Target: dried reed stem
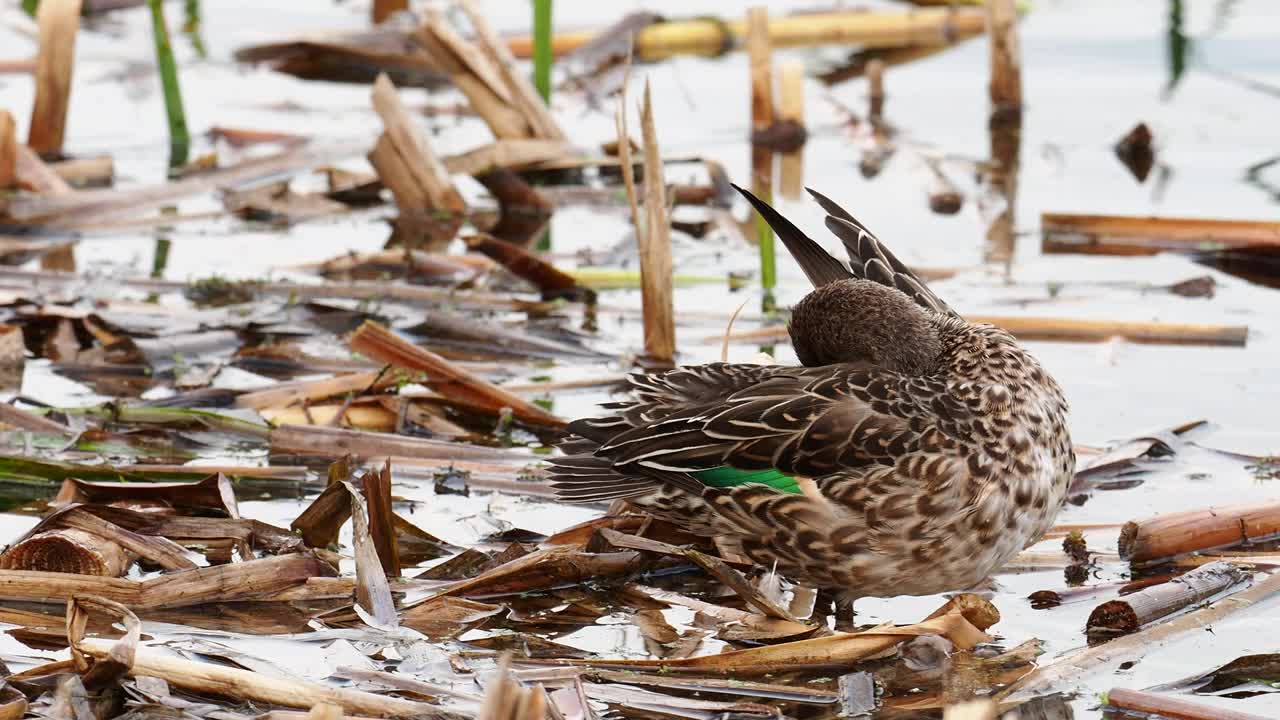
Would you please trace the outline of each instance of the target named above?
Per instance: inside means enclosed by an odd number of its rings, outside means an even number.
[[[63,145],[72,79],[76,39],[81,9],[81,0],[45,0],[39,4],[37,16],[39,28],[39,50],[35,77],[36,91],[27,144],[37,153],[47,155],[60,154]]]
[[[1086,624],[1088,632],[1093,635],[1131,634],[1146,625],[1206,599],[1244,580],[1249,575],[1245,569],[1233,563],[1222,561],[1202,566],[1168,582],[1146,588],[1132,594],[1103,603],[1092,611]]]
[[[1124,711],[1126,716],[1136,712],[1143,717],[1168,718],[1175,720],[1266,720],[1263,716],[1196,702],[1183,698],[1136,690],[1121,688],[1114,688],[1106,694],[1106,705]]]
[[[1119,550],[1121,557],[1135,564],[1153,563],[1192,552],[1231,547],[1280,536],[1280,501],[1200,509],[1167,514],[1141,521],[1131,521],[1125,524],[1120,533]]]
[[[1074,253],[1116,255],[1150,255],[1169,250],[1198,251],[1212,251],[1239,248],[1280,247],[1280,222],[1098,215],[1055,213],[1043,213],[1041,217],[1042,250],[1047,253]]]
[[[985,12],[976,8],[917,8],[903,12],[871,12],[860,9],[795,14],[773,18],[768,25],[773,44],[778,47],[805,47],[819,45],[856,45],[867,48],[945,47],[983,32]],[[738,18],[723,19],[711,17],[657,23],[640,29],[634,40],[636,59],[648,62],[683,54],[717,56],[727,48],[740,47],[748,33],[746,20]],[[558,57],[598,37],[597,30],[558,33],[552,37],[552,51]],[[507,43],[516,57],[527,58],[532,57],[533,43],[529,35],[508,38]]]
[[[644,346],[646,355],[651,359],[662,364],[673,364],[676,350],[673,299],[673,289],[670,226],[667,211],[665,179],[654,120],[650,88],[646,81],[641,110],[641,125],[644,148],[644,201],[645,221],[642,228],[637,227],[640,249],[641,287],[644,316]],[[629,142],[624,136],[619,143]]]
[[[163,679],[175,687],[197,693],[299,708],[312,708],[318,703],[330,703],[350,712],[381,716],[454,720],[457,716],[433,705],[351,689],[334,687],[304,680],[273,676],[227,666],[187,660],[145,647],[138,647],[129,674],[136,676],[149,676]],[[109,640],[84,638],[78,648],[85,653],[99,659],[109,657],[115,643]]]
[[[383,326],[373,322],[365,322],[348,340],[352,350],[372,359],[411,371],[426,374],[425,384],[442,395],[467,405],[497,413],[504,407],[510,407],[517,418],[535,425],[559,427],[565,424],[563,420],[491,383],[461,368],[438,355],[403,339]]]
[[[17,146],[15,121],[11,113],[6,110],[0,109],[0,190],[8,189],[15,186],[17,182]]]
[[[780,65],[779,119],[783,122],[796,125],[800,128],[804,128],[804,64],[798,60],[788,60]],[[781,155],[779,166],[779,191],[783,198],[795,200],[800,197],[803,187],[803,172],[804,162],[803,147]]]

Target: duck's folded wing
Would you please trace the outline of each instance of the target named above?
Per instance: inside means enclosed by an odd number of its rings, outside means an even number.
[[[871,368],[839,370],[828,367],[812,372],[781,375],[713,402],[681,410],[654,424],[630,428],[615,435],[596,451],[596,456],[608,459],[615,471],[632,477],[654,472],[694,474],[724,466],[744,471],[775,470],[786,475],[816,478],[858,467],[893,464],[902,456],[925,449],[932,450],[953,441],[937,425],[939,408],[956,420],[968,410],[948,397],[944,386]]]
[[[704,365],[681,367],[664,372],[651,374],[635,373],[628,377],[628,399],[602,405],[614,412],[608,416],[576,420],[568,426],[570,431],[597,444],[603,444],[616,435],[632,428],[660,422],[675,413],[688,408],[718,402],[744,389],[758,385],[772,377],[793,371],[788,367],[735,363],[713,363]],[[581,448],[574,447],[572,451],[579,452]]]

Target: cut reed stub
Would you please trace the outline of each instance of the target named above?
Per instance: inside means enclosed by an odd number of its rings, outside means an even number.
[[[1280,538],[1280,500],[1262,503],[1217,507],[1168,514],[1141,521],[1130,521],[1123,526],[1119,537],[1118,550],[1120,557],[1134,564],[1148,564],[1195,552],[1226,548]]]
[[[1224,708],[1219,705],[1209,705],[1178,697],[1174,697],[1158,693],[1120,688],[1114,688],[1106,694],[1105,704],[1109,707],[1121,710],[1128,714],[1137,713],[1144,717],[1173,718],[1180,720],[1265,720],[1262,716]]]
[[[13,117],[8,111],[0,109],[0,189],[6,189],[15,185],[17,181],[17,144],[15,130],[16,125]]]
[[[133,557],[121,547],[98,536],[75,528],[62,528],[36,534],[17,544],[0,556],[0,569],[13,570],[32,570],[109,577],[121,577],[133,562]]]
[[[1219,561],[1202,566],[1166,583],[1146,588],[1130,595],[1103,603],[1094,609],[1086,624],[1086,630],[1091,639],[1105,639],[1112,636],[1135,632],[1143,626],[1211,597],[1246,579],[1250,574],[1244,567],[1229,562]]]

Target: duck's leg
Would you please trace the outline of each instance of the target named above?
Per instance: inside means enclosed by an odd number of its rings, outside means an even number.
[[[854,632],[857,626],[853,600],[843,595],[839,595],[835,598],[834,607],[834,620],[835,630],[842,632]]]
[[[817,603],[823,608],[828,610],[834,619],[834,630],[841,632],[851,632],[855,628],[853,604],[853,600],[848,598],[845,594],[822,588],[818,593]]]

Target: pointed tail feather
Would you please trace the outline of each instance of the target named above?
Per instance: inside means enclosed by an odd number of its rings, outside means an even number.
[[[958,317],[957,313],[935,294],[872,233],[846,210],[822,194],[810,188],[805,188],[829,215],[825,224],[831,232],[841,239],[850,257],[850,269],[854,277],[866,279],[895,288],[905,293],[923,307],[941,313]]]
[[[779,237],[800,266],[812,284],[816,287],[836,281],[855,277],[845,265],[829,253],[768,204],[761,200],[745,189],[733,184],[733,188],[743,195]]]

